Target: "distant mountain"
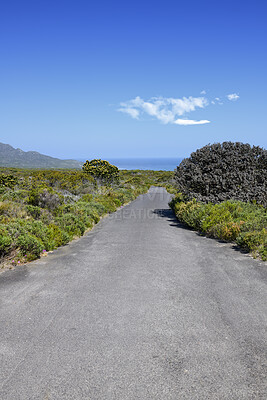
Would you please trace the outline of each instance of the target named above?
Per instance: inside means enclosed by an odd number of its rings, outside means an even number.
[[[33,151],[29,151],[25,152],[19,148],[15,149],[11,145],[0,143],[0,167],[6,167],[29,168],[52,169],[79,169],[82,167],[83,163],[76,160],[63,160],[44,155],[40,153]]]

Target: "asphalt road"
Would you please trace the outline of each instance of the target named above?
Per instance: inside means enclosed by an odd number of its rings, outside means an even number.
[[[267,331],[267,265],[235,250],[232,246],[202,237],[178,224],[168,206],[169,195],[162,189],[153,189],[111,216],[105,218],[86,236],[38,261],[0,275],[1,306],[0,315],[0,400],[35,399],[86,400],[207,399],[267,399],[267,376],[266,353]]]

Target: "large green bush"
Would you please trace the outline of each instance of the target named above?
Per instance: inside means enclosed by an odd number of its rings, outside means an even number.
[[[178,190],[188,197],[189,200],[194,198],[199,201],[216,203],[231,199],[238,200],[246,202],[255,200],[259,204],[267,205],[267,151],[259,147],[249,145],[238,142],[226,142],[206,146],[192,153],[190,157],[183,160],[175,172],[175,179]]]

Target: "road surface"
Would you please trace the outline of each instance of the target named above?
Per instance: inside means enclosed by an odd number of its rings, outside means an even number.
[[[256,399],[267,399],[266,339],[267,335],[267,265],[235,250],[231,245],[205,238],[179,224],[168,207],[169,195],[162,188],[151,188],[149,192],[110,216],[105,218],[87,235],[37,261],[0,274],[1,307],[0,314],[0,400],[36,399],[136,400],[225,399],[229,400]]]

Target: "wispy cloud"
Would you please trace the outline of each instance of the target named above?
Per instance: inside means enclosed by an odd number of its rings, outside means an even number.
[[[133,118],[138,119],[140,113],[138,109],[133,108],[125,106],[125,107],[120,108],[117,110],[128,114]],[[123,104],[122,102],[121,105]]]
[[[233,101],[235,101],[239,99],[240,97],[238,94],[234,93],[230,94],[227,95],[228,100]]]
[[[199,121],[187,119],[180,119],[179,117],[194,111],[198,108],[205,108],[209,104],[207,99],[204,97],[192,97],[174,98],[154,97],[146,101],[139,96],[126,102],[121,102],[118,111],[129,114],[133,118],[138,119],[141,114],[148,114],[148,115],[156,118],[165,124],[172,123],[170,124],[185,125],[196,125],[209,123],[211,121],[205,120],[201,120]]]
[[[197,120],[181,119],[177,119],[177,120],[173,122],[178,125],[200,125],[210,123],[210,121],[208,120]]]

